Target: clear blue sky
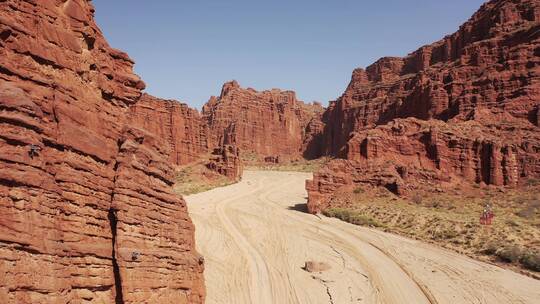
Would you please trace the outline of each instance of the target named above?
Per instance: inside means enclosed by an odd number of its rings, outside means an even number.
[[[453,32],[479,8],[484,0],[379,0],[375,1],[347,0],[227,0],[161,0],[157,1],[139,0],[94,0],[97,21],[111,45],[127,52],[136,62],[135,70],[147,84],[147,92],[158,97],[180,100],[198,108],[212,95],[218,95],[224,81],[235,79],[243,86],[258,89],[278,88],[295,90],[299,98],[305,101],[319,100],[325,103],[341,95],[348,83],[353,69],[366,66],[383,56],[404,56],[425,44],[433,42]]]

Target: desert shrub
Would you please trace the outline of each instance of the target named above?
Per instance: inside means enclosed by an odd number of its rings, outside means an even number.
[[[434,200],[430,202],[429,205],[430,207],[434,208],[438,208],[442,206],[442,203],[441,202],[437,200]]]
[[[531,179],[528,179],[526,183],[528,187],[529,186],[536,186],[540,185],[540,179],[533,178],[529,178]]]
[[[439,238],[446,239],[452,239],[460,235],[459,234],[457,231],[456,231],[452,229],[446,229],[448,230],[444,230],[439,233]]]
[[[532,199],[534,200],[529,200],[526,204],[524,208],[517,212],[516,215],[523,218],[529,219],[533,218],[540,209],[540,200],[538,199]]]
[[[519,225],[519,223],[512,219],[508,219],[507,221],[506,219],[506,224],[513,227],[518,227]]]
[[[521,259],[520,260],[521,264],[526,268],[530,270],[536,271],[540,271],[540,253],[536,252],[529,252],[527,253],[522,255]]]
[[[505,262],[512,263],[518,262],[520,259],[522,255],[522,251],[519,247],[514,245],[515,246],[510,246],[504,247],[496,251],[496,256],[500,259]]]
[[[482,251],[482,253],[486,254],[487,255],[495,255],[500,246],[497,242],[492,241],[487,243]]]
[[[365,192],[365,190],[363,188],[359,187],[358,187],[352,191],[356,194],[361,194]]]
[[[416,193],[412,196],[412,198],[411,199],[413,203],[417,204],[421,204],[422,202],[422,196],[420,194]]]
[[[337,218],[346,222],[357,225],[364,226],[382,227],[382,225],[371,217],[361,214],[358,212],[346,209],[340,208],[331,208],[322,212],[325,216]]]

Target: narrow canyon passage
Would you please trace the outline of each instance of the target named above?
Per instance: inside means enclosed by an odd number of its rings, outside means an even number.
[[[205,276],[207,291],[207,303],[337,303],[536,303],[540,297],[540,281],[427,244],[372,229],[352,225],[333,219],[311,215],[303,212],[306,195],[303,184],[312,174],[262,171],[248,171],[238,184],[186,197],[190,213],[195,224],[197,249],[205,258]],[[321,273],[311,273],[302,269],[306,261],[324,262],[332,268]]]

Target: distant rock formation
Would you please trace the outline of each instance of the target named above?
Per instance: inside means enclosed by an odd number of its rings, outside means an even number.
[[[323,153],[349,160],[338,160],[315,175],[315,180],[308,182],[309,201],[308,205],[311,212],[320,211],[327,202],[327,198],[337,191],[352,190],[355,184],[367,183],[388,188],[400,195],[425,183],[442,185],[459,180],[496,185],[514,186],[530,178],[540,178],[539,106],[540,99],[540,2],[531,0],[493,0],[483,5],[479,11],[455,33],[433,44],[424,47],[404,58],[382,58],[366,69],[356,69],[344,94],[331,104],[323,116],[325,127],[322,142]]]
[[[540,101],[539,74],[540,51],[537,44],[540,38],[539,25],[540,5],[538,1],[526,0],[515,1],[500,0],[487,2],[470,20],[460,27],[459,31],[431,45],[425,46],[404,58],[384,57],[366,69],[355,69],[350,83],[342,97],[332,103],[325,115],[328,130],[325,135],[326,147],[331,154],[344,154],[350,133],[386,123],[395,118],[415,117],[423,120],[434,119],[447,120],[477,108],[498,108],[516,117],[537,123],[537,112]]]
[[[174,100],[165,100],[157,98],[144,93],[139,102],[130,108],[130,117],[133,124],[145,129],[163,139],[168,143],[171,150],[170,157],[171,164],[183,165],[200,159],[202,155],[208,153],[207,132],[206,124],[196,109],[189,108],[187,105]]]
[[[170,162],[176,165],[185,165],[210,156],[208,168],[219,172],[233,180],[239,180],[243,170],[242,158],[258,162],[282,163],[305,158],[312,159],[321,156],[322,133],[325,127],[321,120],[324,109],[320,103],[306,104],[297,100],[294,92],[275,89],[268,91],[259,92],[252,89],[242,89],[235,80],[224,84],[220,97],[213,97],[204,105],[202,114],[182,103],[172,100],[165,100],[144,94],[136,104],[130,107],[130,123],[156,135],[166,141],[171,151]]]
[[[226,145],[219,148],[215,148],[210,159],[210,162],[206,165],[209,169],[227,177],[232,180],[238,180],[241,178],[243,170],[243,164],[240,158],[240,154],[239,149],[234,146]]]
[[[309,157],[317,157],[319,146],[310,144],[312,138],[316,137],[318,132],[322,129],[320,119],[324,108],[319,104],[306,104],[297,100],[294,92],[275,89],[267,91],[259,92],[249,88],[243,90],[235,80],[224,84],[220,96],[211,98],[208,103],[204,105],[202,114],[208,125],[209,133],[208,139],[210,147],[219,147],[223,145],[236,145],[245,156],[249,154],[259,161],[270,159],[282,161],[287,161]]]
[[[207,161],[207,168],[227,177],[232,181],[240,181],[243,170],[243,164],[240,158],[240,150],[232,145],[210,146],[208,142],[209,130],[207,123],[196,109],[190,108],[186,105],[174,100],[165,100],[154,97],[144,93],[139,102],[131,107],[129,115],[131,124],[154,134],[165,141],[170,152],[169,163],[179,166],[186,165],[198,161]]]
[[[194,245],[193,227],[182,199],[172,194],[173,172],[169,162],[169,151],[156,135],[129,125],[128,109],[139,102],[145,85],[132,71],[133,62],[124,52],[110,48],[93,19],[94,9],[89,1],[77,0],[57,1],[9,0],[0,2],[0,274],[0,303],[143,303],[204,303],[203,265]]]

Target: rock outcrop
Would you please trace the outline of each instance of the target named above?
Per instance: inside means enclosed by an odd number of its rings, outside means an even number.
[[[425,46],[404,58],[385,57],[365,69],[356,69],[344,94],[336,101],[332,103],[325,115],[326,129],[324,146],[327,153],[345,157],[347,144],[351,133],[386,123],[395,118],[415,117],[421,119],[439,119],[445,121],[476,108],[498,108],[516,117],[535,122],[540,101],[540,48],[540,2],[533,0],[495,0],[484,4],[478,12],[455,33],[431,45]]]
[[[137,104],[130,108],[130,117],[132,124],[136,125],[150,132],[167,141],[171,150],[171,163],[178,165],[182,165],[190,163],[199,159],[203,155],[208,153],[207,132],[207,128],[205,123],[197,110],[189,107],[187,105],[174,100],[165,100],[144,94]]]
[[[172,177],[168,148],[152,134],[130,126],[128,118],[129,107],[139,102],[144,84],[132,71],[133,62],[124,52],[110,48],[93,20],[94,9],[88,0],[53,1],[7,0],[0,3],[0,211],[0,303],[204,303],[203,264],[194,248],[193,226],[187,215],[185,203],[171,194]]]
[[[211,160],[206,166],[236,181],[240,178],[243,166],[240,158],[257,163],[262,162],[280,163],[304,158],[313,159],[321,156],[324,125],[321,119],[324,109],[320,103],[306,104],[297,100],[294,92],[275,89],[261,92],[250,89],[242,89],[235,80],[224,84],[220,98],[213,97],[204,105],[202,114],[177,101],[160,99],[144,94],[136,104],[130,107],[130,122],[134,125],[153,133],[166,141],[171,150],[171,163],[178,165],[187,165],[210,155]]]
[[[179,166],[191,164],[198,161],[207,161],[207,168],[227,177],[232,181],[240,181],[243,170],[243,164],[240,158],[240,151],[236,146],[228,145],[221,145],[210,148],[207,137],[211,136],[207,123],[202,117],[197,110],[175,100],[165,100],[154,97],[144,93],[140,100],[134,105],[130,107],[129,120],[131,124],[154,134],[164,140],[170,150],[170,163]]]
[[[470,120],[454,119],[448,123],[438,120],[421,120],[414,118],[396,119],[387,124],[368,130],[355,133],[348,143],[347,159],[333,161],[324,169],[314,174],[314,179],[306,184],[309,194],[309,210],[316,213],[324,209],[336,193],[351,192],[360,187],[382,187],[398,196],[410,196],[419,190],[442,191],[462,187],[463,183],[480,183],[488,185],[516,187],[530,178],[540,176],[540,134],[538,127],[504,112],[494,113],[487,109],[472,111],[468,116]]]
[[[310,157],[317,157],[319,145],[310,145],[311,139],[317,137],[317,133],[321,127],[320,119],[323,109],[320,104],[309,105],[297,100],[294,92],[275,89],[267,91],[259,92],[249,88],[243,90],[235,80],[224,84],[220,97],[212,97],[203,108],[203,116],[207,122],[209,130],[209,147],[219,147],[225,145],[234,145],[241,149],[243,156],[251,156],[257,160],[262,161],[266,158],[282,161],[287,161],[303,158],[305,154]]]
[[[334,161],[314,176],[314,180],[306,184],[309,194],[308,208],[312,212],[318,212],[325,208],[334,193],[350,191],[361,185],[383,187],[401,196],[419,188],[435,189],[463,182],[488,184],[498,186],[516,186],[529,179],[540,177],[540,134],[538,114],[540,101],[540,2],[531,0],[493,0],[483,5],[479,11],[455,33],[438,42],[424,47],[404,58],[383,58],[366,69],[356,69],[343,96],[331,104],[323,117],[325,124],[322,148],[324,153],[345,159]]]
[[[219,148],[213,149],[212,156],[206,166],[207,168],[227,177],[231,180],[235,181],[239,181],[241,178],[243,170],[243,164],[240,158],[240,153],[239,149],[234,146],[226,145]]]

